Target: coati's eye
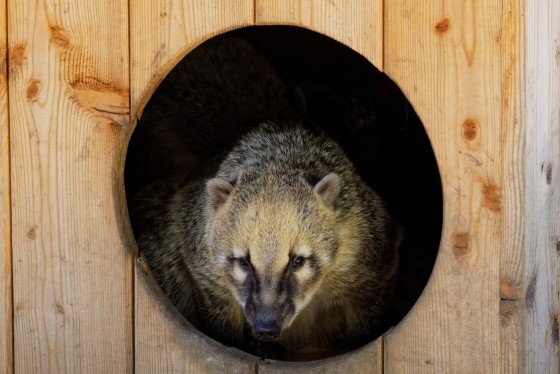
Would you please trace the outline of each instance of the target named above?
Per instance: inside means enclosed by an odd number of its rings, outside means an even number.
[[[305,258],[301,256],[298,256],[297,258],[296,256],[292,262],[292,267],[297,269],[303,266],[305,262]]]
[[[241,268],[246,269],[246,270],[249,269],[250,265],[248,261],[244,258],[238,258],[238,264],[239,264]]]

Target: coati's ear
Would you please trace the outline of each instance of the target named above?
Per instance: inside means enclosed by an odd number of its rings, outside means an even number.
[[[340,192],[340,178],[336,173],[331,173],[322,178],[319,182],[317,182],[313,188],[314,192],[318,194],[325,204],[330,205],[333,203],[338,196]]]
[[[230,194],[233,188],[232,184],[220,178],[212,178],[206,182],[206,184],[208,195],[213,206],[216,209],[222,205],[226,201]]]

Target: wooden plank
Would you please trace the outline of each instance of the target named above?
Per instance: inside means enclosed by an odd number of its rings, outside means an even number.
[[[507,73],[501,69],[501,54],[502,6],[500,2],[455,1],[449,2],[419,2],[404,0],[396,2],[385,2],[385,41],[384,45],[385,71],[401,88],[419,114],[431,139],[440,168],[444,195],[444,225],[439,256],[430,281],[423,295],[407,318],[385,340],[385,368],[387,372],[498,372],[500,365],[500,260],[505,239],[519,229],[506,217],[519,215],[519,207],[506,205],[521,196],[504,200],[505,195],[521,193],[509,190],[512,184],[503,166],[512,163],[504,145],[516,134],[509,131],[510,124],[502,124],[501,82]]]
[[[519,372],[559,373],[558,342],[559,288],[560,212],[560,33],[560,3],[556,0],[535,2],[527,1],[523,11],[525,22],[524,76],[523,117],[525,132],[525,195],[526,208],[524,213],[526,246],[525,257],[525,268],[526,276],[524,284],[526,314],[525,319],[524,351],[525,365]]]
[[[522,224],[525,205],[523,193],[525,186],[523,181],[524,173],[524,151],[521,145],[524,143],[525,123],[522,119],[522,94],[523,44],[524,32],[523,23],[520,18],[523,4],[519,0],[503,1],[503,28],[500,36],[501,48],[501,68],[503,72],[511,72],[504,75],[502,82],[502,106],[501,123],[507,126],[508,135],[504,140],[504,152],[508,157],[504,159],[503,174],[509,177],[503,180],[505,185],[503,197],[504,205],[508,207],[509,213],[503,218],[510,234],[506,236],[500,252],[500,325],[500,371],[506,373],[523,372],[525,327],[524,320],[523,285],[525,276],[524,249],[525,251],[524,230],[514,229]]]
[[[11,231],[10,198],[9,136],[7,70],[8,66],[7,55],[6,20],[7,16],[6,7],[6,2],[0,2],[0,61],[1,65],[0,76],[0,373],[13,373],[13,351],[12,336],[13,332],[12,313],[12,282],[11,259]]]
[[[379,69],[383,70],[383,0],[361,0],[357,1],[335,0],[330,1],[314,0],[287,0],[283,1],[265,0],[256,0],[256,23],[260,25],[285,24],[308,28],[326,35],[352,48],[366,57]]]
[[[285,24],[303,27],[322,33],[352,48],[363,55],[379,69],[383,71],[383,15],[382,8],[383,2],[379,0],[372,1],[368,0],[350,2],[342,0],[327,1],[313,0],[297,1],[293,0],[289,1],[256,0],[256,25],[264,25]],[[358,350],[332,359],[301,364],[273,362],[259,363],[259,373],[290,373],[295,372],[308,373],[335,373],[360,372],[367,373],[382,372],[383,367],[382,338]]]
[[[128,2],[124,0],[88,0],[34,1],[8,0],[8,34],[10,57],[9,81],[11,138],[12,220],[15,353],[15,371],[24,373],[39,372],[95,373],[132,371],[132,257],[122,226],[126,221],[121,208],[124,203],[122,172],[129,116],[128,41]]]
[[[303,362],[289,362],[267,361],[260,362],[257,373],[275,374],[290,373],[313,374],[331,374],[336,373],[345,374],[349,373],[356,374],[360,374],[383,373],[383,346],[380,338],[374,342],[367,345],[357,350],[331,358],[317,361]]]
[[[254,1],[248,0],[130,0],[131,40],[131,93],[132,113],[139,117],[147,101],[162,80],[169,72],[186,54],[200,43],[213,36],[233,29],[254,24]]]
[[[157,0],[132,0],[131,5],[131,100],[134,118],[139,118],[142,110],[152,93],[167,74],[186,54],[200,43],[214,35],[239,27],[253,24],[254,12],[253,2],[249,0]],[[136,286],[135,309],[135,369],[137,373],[170,372],[209,373],[236,372],[240,373],[251,372],[254,367],[254,358],[238,350],[228,349],[204,336],[187,323],[169,303],[152,279],[146,276],[141,269],[137,267],[135,282]]]

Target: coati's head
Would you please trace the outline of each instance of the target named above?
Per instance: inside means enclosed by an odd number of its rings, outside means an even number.
[[[215,178],[206,182],[209,199],[210,218],[207,229],[207,241],[218,271],[226,278],[230,291],[241,307],[256,339],[261,340],[277,340],[283,331],[288,328],[300,311],[304,309],[316,293],[323,277],[328,273],[338,248],[338,233],[334,203],[340,191],[340,178],[335,174],[330,174],[314,179],[295,173],[272,173],[264,175],[240,175],[234,183]]]

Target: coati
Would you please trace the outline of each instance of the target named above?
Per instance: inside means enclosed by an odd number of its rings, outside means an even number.
[[[352,164],[337,144],[318,130],[307,128],[298,123],[278,125],[265,123],[244,136],[223,161],[213,177],[190,181],[186,184],[159,184],[142,192],[136,201],[135,217],[140,217],[136,229],[138,243],[163,290],[187,318],[203,332],[226,344],[247,349],[247,340],[275,341],[288,352],[321,351],[337,348],[352,348],[363,344],[375,335],[378,322],[389,300],[397,269],[399,236],[379,197],[359,177]]]
[[[285,352],[317,352],[352,349],[370,340],[378,333],[380,319],[390,297],[397,271],[399,231],[388,215],[380,198],[362,180],[340,147],[315,126],[298,121],[286,97],[286,87],[268,63],[245,40],[227,35],[209,41],[193,51],[160,88],[135,131],[137,160],[138,173],[153,183],[140,189],[130,201],[131,219],[137,242],[153,274],[166,294],[191,323],[208,335],[223,343],[268,357],[283,358]],[[228,145],[238,134],[246,132],[234,146]]]

